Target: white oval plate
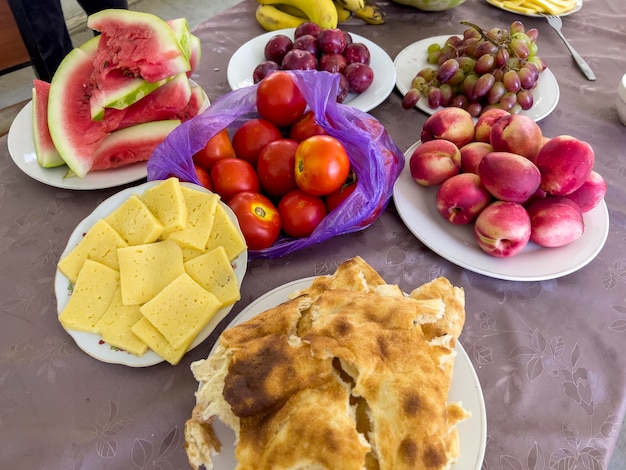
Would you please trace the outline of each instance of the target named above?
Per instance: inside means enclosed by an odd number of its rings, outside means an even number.
[[[497,4],[491,0],[485,0],[490,4],[495,7],[499,9],[519,15],[531,17],[542,17],[545,15],[537,14],[524,13],[507,8]],[[582,8],[583,4],[583,0],[578,0],[576,4],[573,9],[561,14],[555,16],[567,16],[572,14],[578,11]]]
[[[57,188],[77,190],[91,190],[115,187],[140,180],[147,176],[146,162],[141,162],[113,169],[89,172],[84,178],[72,177],[65,177],[69,168],[65,165],[54,168],[43,168],[38,164],[34,146],[33,131],[32,100],[19,112],[10,127],[7,140],[10,155],[17,166],[27,175],[40,182]],[[209,105],[208,98],[205,93],[205,106]]]
[[[437,212],[435,200],[437,188],[420,186],[411,177],[408,162],[419,141],[405,151],[407,162],[393,189],[394,203],[402,220],[413,234],[430,249],[448,261],[474,272],[498,279],[518,281],[537,281],[557,278],[579,270],[595,258],[602,248],[608,236],[609,224],[608,210],[604,201],[590,211],[584,214],[585,232],[574,242],[560,248],[545,248],[531,242],[517,255],[507,258],[499,258],[491,256],[482,251],[475,241],[471,225],[460,226],[452,224],[446,220]]]
[[[411,83],[418,72],[425,67],[434,67],[427,62],[427,51],[429,46],[434,43],[443,45],[451,35],[443,35],[420,40],[404,48],[396,57],[394,61],[396,72],[396,86],[404,96],[411,87]],[[540,75],[536,87],[532,90],[534,103],[530,109],[519,113],[530,117],[535,121],[539,121],[549,115],[556,107],[559,100],[560,92],[557,80],[548,67]],[[422,97],[415,106],[426,113],[431,115],[440,108],[434,109],[428,106],[427,98]]]
[[[448,398],[449,402],[461,402],[464,408],[472,413],[472,417],[458,425],[460,446],[460,455],[458,461],[452,466],[450,470],[481,470],[486,444],[487,427],[485,403],[480,383],[474,368],[467,354],[459,342],[457,342],[453,376]],[[293,292],[305,289],[309,286],[314,278],[310,277],[290,282],[274,289],[259,298],[243,309],[227,327],[228,329],[286,301]],[[214,468],[227,470],[236,468],[236,460],[234,454],[234,432],[217,418],[213,423],[213,427],[222,445],[222,451],[213,457]]]
[[[368,89],[360,94],[350,93],[342,103],[349,105],[366,112],[374,108],[384,101],[392,93],[396,79],[396,72],[393,66],[393,62],[387,53],[377,45],[369,40],[354,33],[350,33],[354,42],[361,42],[367,46],[371,56],[370,65],[374,72],[374,80]],[[268,32],[250,40],[241,46],[232,56],[229,62],[227,72],[227,78],[230,88],[233,90],[252,85],[253,81],[252,75],[257,65],[264,60],[264,48],[269,39],[278,34],[283,34],[293,39],[295,27],[282,30]]]
[[[100,335],[66,329],[68,333],[82,350],[91,356],[103,362],[127,365],[133,367],[143,367],[155,365],[165,360],[150,349],[141,357],[113,347],[103,342]],[[133,194],[143,194],[147,189],[160,183],[160,181],[152,181],[120,191],[102,202],[92,213],[79,223],[70,236],[66,247],[61,256],[63,258],[78,244],[88,230],[99,220],[110,214]],[[54,287],[57,303],[57,309],[59,316],[65,307],[71,295],[70,282],[57,268]],[[234,305],[230,305],[219,310],[195,339],[189,350],[193,349],[203,342],[229,312]],[[232,264],[240,287],[241,286],[247,267],[247,249]],[[180,183],[192,189],[206,192],[206,188],[190,183]],[[220,202],[239,228],[236,217],[229,207]]]

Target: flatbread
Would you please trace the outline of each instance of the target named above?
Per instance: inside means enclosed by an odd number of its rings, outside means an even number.
[[[416,289],[408,297],[396,286],[386,284],[380,275],[359,256],[342,263],[333,275],[317,277],[309,288],[293,293],[290,300],[222,333],[215,352],[208,359],[192,363],[192,371],[199,383],[194,410],[185,427],[186,447],[191,467],[213,469],[212,456],[220,451],[221,446],[212,429],[212,422],[216,418],[235,430],[237,469],[447,469],[459,456],[457,423],[469,416],[460,404],[446,402],[452,376],[455,344],[465,319],[463,291],[442,277]]]

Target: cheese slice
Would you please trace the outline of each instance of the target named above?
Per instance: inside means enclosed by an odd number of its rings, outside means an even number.
[[[118,288],[108,308],[95,326],[96,332],[100,334],[103,340],[110,345],[139,356],[143,356],[147,349],[147,345],[131,331],[131,327],[139,320],[143,317],[141,313],[138,305],[124,305],[121,298],[121,290]]]
[[[90,259],[98,262],[118,271],[119,267],[117,253],[117,248],[129,246],[128,244],[117,231],[114,230],[106,221],[99,219],[87,232],[78,244],[64,257],[59,262],[57,267],[68,279],[71,283],[75,283],[85,261],[85,260]]]
[[[120,284],[119,272],[99,262],[87,259],[76,280],[73,292],[66,305],[59,316],[59,320],[65,328],[90,333],[96,333],[96,325],[108,308]]]
[[[124,247],[118,250],[122,302],[126,305],[143,304],[151,299],[173,280],[184,272],[184,267],[181,249],[175,241],[165,240],[156,243]]]
[[[178,348],[173,348],[165,338],[143,315],[131,328],[132,333],[134,334],[148,345],[150,349],[173,365],[178,364],[193,342],[194,338],[192,338]]]
[[[107,222],[127,241],[129,245],[135,245],[151,243],[157,241],[163,232],[164,228],[158,218],[151,212],[143,201],[134,193],[121,205],[104,219]]]
[[[247,247],[242,233],[228,214],[222,205],[217,205],[215,213],[215,218],[210,236],[205,250],[209,251],[219,246],[224,246],[229,260],[232,261],[240,255]]]
[[[189,342],[189,340],[195,338],[222,305],[214,295],[207,291],[190,277],[187,273],[183,273],[169,284],[153,298],[141,306],[140,311],[164,337],[174,349],[179,349]]]
[[[215,295],[224,306],[230,305],[237,301],[241,298],[238,282],[234,271],[223,246],[220,246],[206,253],[184,263],[185,271],[199,284],[208,291]]]
[[[173,231],[180,230],[184,228],[187,222],[187,208],[179,180],[174,177],[167,179],[156,185],[146,190],[141,196],[141,198],[148,208],[159,220],[163,226],[163,236]]]
[[[185,227],[180,230],[170,232],[167,238],[177,241],[181,246],[204,251],[212,229],[216,207],[219,200],[219,196],[213,193],[195,190],[182,185],[181,190],[184,196],[187,209],[187,221]]]

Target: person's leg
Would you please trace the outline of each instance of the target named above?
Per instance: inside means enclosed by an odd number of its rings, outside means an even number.
[[[73,46],[67,28],[60,0],[23,0],[22,4],[43,62],[48,72],[48,77],[39,77],[45,80],[49,80],[52,77],[63,58],[72,50]]]
[[[128,0],[77,0],[79,4],[88,15],[98,12],[105,9],[115,8],[120,9],[128,9]]]

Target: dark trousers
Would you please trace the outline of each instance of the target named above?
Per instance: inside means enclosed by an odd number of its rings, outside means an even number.
[[[49,81],[54,74],[62,59],[72,50],[73,46],[67,28],[60,0],[23,0],[22,3],[27,20],[30,25],[35,42],[47,73],[39,73],[41,79]],[[77,0],[87,15],[109,8],[128,9],[128,0]]]

